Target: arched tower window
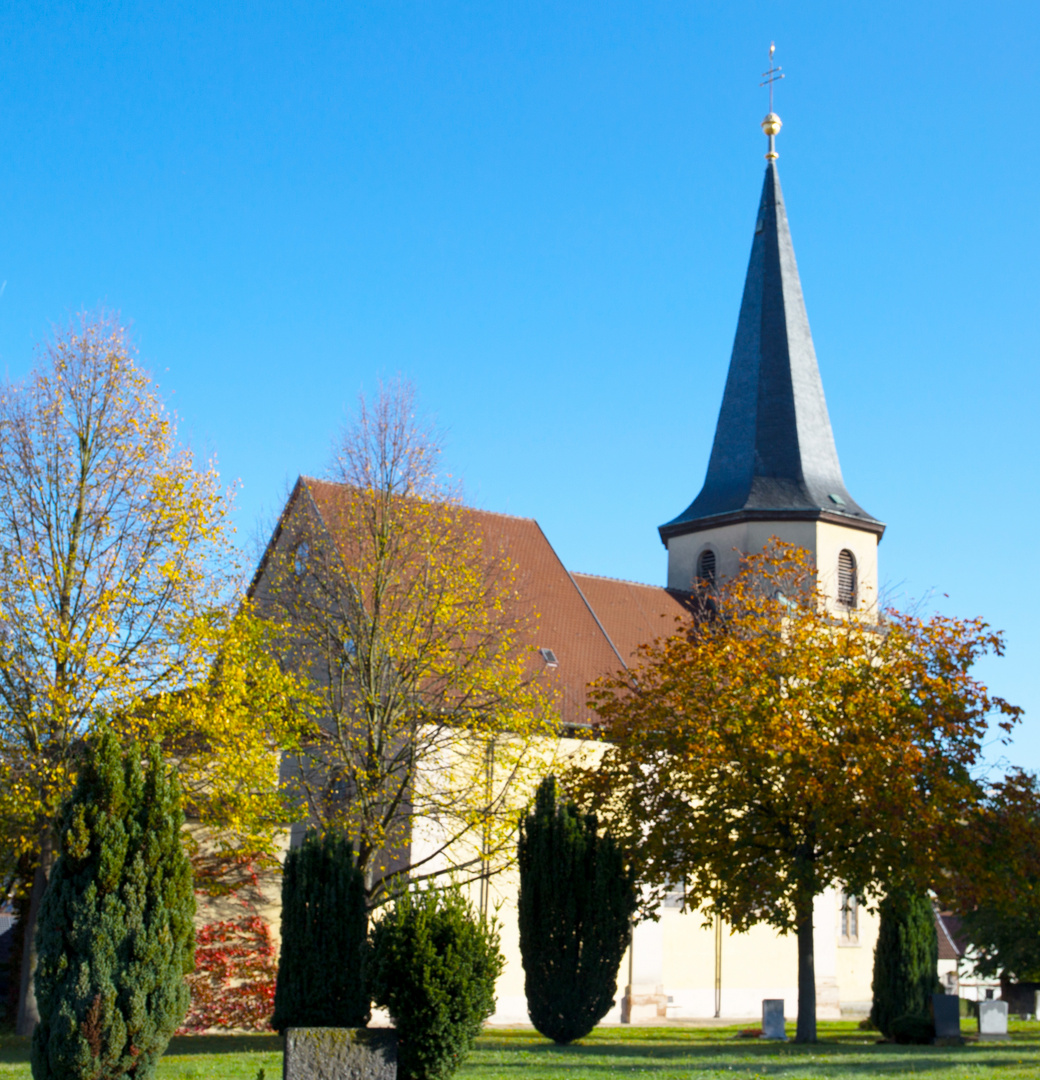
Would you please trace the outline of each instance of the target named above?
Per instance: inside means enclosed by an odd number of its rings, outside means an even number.
[[[849,608],[855,607],[857,602],[857,570],[855,558],[852,552],[844,548],[839,554],[838,561],[837,600],[840,605]]]
[[[697,569],[697,577],[699,581],[709,585],[714,585],[716,580],[716,559],[715,552],[710,549],[706,549],[698,556]]]

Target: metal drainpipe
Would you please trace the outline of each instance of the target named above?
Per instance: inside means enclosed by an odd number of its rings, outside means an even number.
[[[631,1024],[632,1020],[633,975],[634,973],[634,938],[635,922],[634,918],[630,916],[630,938],[629,953],[627,994],[628,998],[628,1013],[627,1018],[623,1022]]]
[[[716,915],[715,920],[715,1010],[714,1014],[715,1018],[720,1018],[721,1008],[722,968],[722,920],[720,915]]]

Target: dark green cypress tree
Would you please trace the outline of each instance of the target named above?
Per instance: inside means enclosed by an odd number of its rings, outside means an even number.
[[[59,830],[59,854],[42,903],[37,930],[38,965],[34,982],[41,1017],[32,1042],[32,1074],[38,1080],[143,1080],[151,1075],[188,1008],[189,996],[184,977],[193,967],[195,901],[190,863],[182,847],[183,817],[179,787],[154,745],[147,750],[147,768],[142,770],[141,751],[133,744],[124,753],[116,736],[106,729],[89,748],[74,794],[64,809]]]
[[[290,1027],[364,1027],[370,1018],[370,999],[366,981],[367,913],[363,874],[357,865],[351,843],[339,835],[309,832],[301,846],[288,852],[283,872],[281,926],[281,947],[272,1026],[281,1032]]]
[[[519,843],[519,930],[529,1015],[537,1030],[561,1045],[587,1035],[612,1006],[617,986],[617,972],[630,936],[630,920],[637,906],[634,877],[626,866],[624,856],[612,838],[598,834],[596,815],[581,816],[575,805],[558,802],[555,778],[549,776],[538,788],[533,812],[522,821]]]
[[[932,903],[926,895],[900,892],[893,892],[880,905],[879,935],[875,948],[872,988],[873,994],[871,1021],[887,1037],[893,1037],[893,1022],[903,1017],[929,1018],[931,994],[942,992],[937,973],[938,942]]]

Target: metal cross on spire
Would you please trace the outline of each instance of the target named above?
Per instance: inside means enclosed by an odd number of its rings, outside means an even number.
[[[774,65],[775,43],[771,42],[769,53],[769,69],[762,74],[764,80],[759,85],[769,87],[769,112],[761,124],[764,133],[769,137],[769,149],[765,156],[768,161],[775,161],[778,155],[775,149],[775,137],[782,125],[780,118],[773,110],[774,83],[786,77],[782,72],[782,67]]]

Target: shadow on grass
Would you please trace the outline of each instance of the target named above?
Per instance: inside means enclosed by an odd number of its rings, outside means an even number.
[[[210,1054],[224,1054],[266,1052],[281,1052],[284,1047],[284,1040],[279,1034],[265,1034],[235,1035],[201,1035],[175,1036],[166,1051],[166,1056],[184,1056]]]
[[[166,1052],[167,1056],[225,1055],[262,1052],[266,1053],[281,1052],[284,1046],[283,1037],[273,1034],[229,1035],[203,1035],[177,1036],[172,1039]],[[0,1064],[21,1064],[29,1061],[31,1039],[6,1035],[0,1038]]]
[[[948,1072],[952,1067],[968,1065],[974,1070],[1000,1069],[1021,1064],[1024,1050],[1040,1071],[1040,1044],[1034,1039],[996,1044],[968,1043],[961,1047],[897,1046],[850,1035],[802,1044],[742,1040],[707,1032],[705,1038],[687,1031],[668,1031],[666,1040],[655,1037],[643,1040],[591,1037],[568,1046],[558,1046],[546,1040],[484,1036],[477,1042],[480,1052],[505,1055],[492,1066],[497,1071],[522,1070],[527,1067],[591,1068],[608,1065],[611,1075],[644,1072],[658,1062],[663,1066],[685,1065],[691,1069],[752,1069],[764,1075],[782,1075],[789,1072],[803,1072],[810,1063],[814,1073],[867,1076],[905,1072]]]

